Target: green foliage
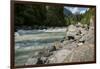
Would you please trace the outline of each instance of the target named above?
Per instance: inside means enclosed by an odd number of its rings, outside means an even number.
[[[89,8],[88,12],[87,10],[86,13],[82,15],[83,17],[80,22],[83,24],[85,24],[89,25],[90,24],[90,20],[93,15],[94,17],[94,8]]]
[[[28,5],[22,4],[15,4],[15,26],[24,26],[22,25],[29,26],[34,26],[32,27],[37,26],[64,26],[65,25],[64,18],[63,10],[63,6],[57,7],[59,6],[48,6],[41,4],[32,4]]]
[[[53,6],[48,6],[47,13],[47,17],[46,21],[47,25],[52,26],[64,26],[65,25],[64,18],[63,7]]]
[[[46,14],[45,16],[46,12],[46,9],[44,5],[35,5],[37,4],[31,5],[17,4],[15,4],[15,25],[18,26],[26,25],[31,26],[41,24],[40,22],[44,23],[45,18],[46,20]]]
[[[66,25],[68,25],[73,24],[73,25],[78,23],[79,22],[83,24],[84,25],[85,24],[89,25],[90,23],[90,18],[95,15],[94,12],[94,8],[88,8],[90,9],[83,14],[79,14],[73,15],[75,14],[71,15],[65,16]]]
[[[78,14],[77,15],[73,15],[65,16],[66,24],[67,25],[73,24],[73,25],[79,22],[82,18],[82,16]]]
[[[71,24],[77,24],[79,22],[83,23],[81,24],[85,24],[89,25],[90,21],[90,19],[94,14],[94,10],[95,9],[91,8],[87,11],[85,12],[87,13],[81,14],[72,14],[69,10],[65,9],[64,10],[64,6],[57,6],[51,5],[53,6],[49,6],[42,4],[15,4],[15,11],[14,9],[15,15],[14,19],[15,23],[15,26],[20,26],[18,27],[26,26],[30,26],[34,28],[35,26],[39,26],[37,27],[41,26],[52,27],[50,26],[54,27],[61,26],[59,27],[63,26],[67,26]],[[65,10],[65,14],[64,12]]]

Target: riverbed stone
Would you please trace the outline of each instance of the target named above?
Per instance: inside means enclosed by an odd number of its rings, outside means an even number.
[[[51,56],[48,58],[48,63],[62,63],[66,57],[67,56],[71,53],[71,51],[66,49],[62,49],[58,51],[57,51]]]
[[[25,65],[33,65],[37,63],[38,61],[38,59],[36,58],[30,58],[26,61]]]

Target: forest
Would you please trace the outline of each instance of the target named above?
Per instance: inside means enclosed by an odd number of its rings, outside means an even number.
[[[64,6],[58,5],[53,5],[37,4],[16,4],[14,5],[15,7],[14,11],[15,15],[14,20],[15,28],[15,32],[18,28],[29,27],[27,26],[32,27],[28,29],[39,29],[51,27],[58,27],[67,26],[71,24],[75,24],[79,22],[83,24],[85,24],[89,25],[89,21],[92,15],[93,17],[94,13],[92,13],[96,10],[92,8],[91,8],[83,14],[72,14],[72,12],[70,10],[66,9],[64,9]]]

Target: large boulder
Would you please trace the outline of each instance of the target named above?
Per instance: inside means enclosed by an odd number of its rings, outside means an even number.
[[[77,27],[73,25],[71,25],[68,27],[67,36],[75,36],[76,34],[77,33],[78,33]]]
[[[68,40],[73,39],[71,40],[76,40],[80,38],[81,30],[77,27],[73,25],[70,25],[67,30],[66,33],[67,31],[66,36]]]

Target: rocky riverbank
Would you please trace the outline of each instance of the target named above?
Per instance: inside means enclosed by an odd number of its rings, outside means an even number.
[[[34,52],[35,54],[36,55],[31,55],[30,59],[29,57],[25,64],[26,65],[42,64],[46,64],[57,63],[62,63],[77,62],[81,62],[90,61],[94,61],[94,38],[95,40],[94,33],[94,22],[92,21],[89,26],[85,25],[83,25],[80,23],[79,23],[75,25],[69,25],[67,28],[65,37],[61,40],[55,42],[50,46]]]

